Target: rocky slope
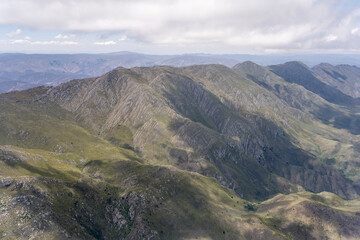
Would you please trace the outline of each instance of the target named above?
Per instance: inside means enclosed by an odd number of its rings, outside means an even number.
[[[194,64],[202,64],[217,63],[232,66],[238,62],[236,60],[219,55],[203,55],[199,54],[179,55],[149,55],[127,52],[118,52],[120,53],[100,54],[0,54],[0,93],[18,90],[22,90],[42,85],[51,86],[55,86],[61,83],[74,79],[99,76],[116,67],[121,66],[126,67],[163,65],[182,66],[186,66]]]
[[[74,79],[99,76],[114,68],[120,66],[125,67],[167,65],[181,67],[197,64],[222,64],[231,67],[240,62],[250,60],[262,65],[276,64],[288,61],[300,60],[311,66],[318,64],[325,59],[332,64],[346,64],[357,65],[360,59],[359,55],[321,54],[293,55],[261,55],[227,54],[223,55],[203,54],[165,55],[152,55],[129,52],[117,52],[105,54],[30,54],[8,53],[0,54],[0,93],[18,90],[22,90],[42,85],[51,86],[55,86],[61,83]],[[353,67],[345,69],[345,71],[351,75],[350,82],[355,72]],[[324,82],[332,86],[333,80]]]
[[[231,68],[220,65],[201,65],[179,68],[163,66],[155,67],[117,68],[97,78],[74,80],[55,87],[43,87],[0,95],[0,154],[1,208],[0,233],[5,238],[118,239],[304,239],[338,238],[357,239],[360,234],[356,226],[360,223],[358,199],[360,192],[358,146],[360,140],[354,127],[338,125],[336,121],[324,119],[323,108],[332,109],[339,115],[357,114],[356,101],[349,106],[337,105],[338,97],[337,92],[331,100],[332,90],[323,95],[306,85],[306,77],[317,78],[308,68],[300,64],[300,77],[289,80],[295,64],[266,68],[248,61]],[[275,69],[283,69],[277,76]]]
[[[296,83],[304,87],[308,90],[317,94],[321,97],[329,102],[337,104],[346,105],[358,105],[360,102],[359,98],[353,98],[345,94],[341,91],[331,86],[324,83],[316,77],[309,67],[299,62],[290,62],[280,65],[270,66],[270,69],[276,74],[280,76],[285,80],[292,83]]]
[[[296,138],[300,147],[312,153],[319,159],[328,165],[335,166],[349,178],[359,185],[358,172],[359,174],[359,166],[356,161],[352,160],[358,158],[357,142],[359,141],[359,117],[357,113],[359,110],[357,106],[345,106],[333,104],[327,101],[311,91],[306,91],[303,86],[297,84],[289,83],[277,75],[271,72],[271,68],[264,67],[248,62],[234,66],[234,69],[246,74],[246,76],[273,93],[293,108],[300,110],[301,114],[292,111],[291,114],[301,121],[294,122],[290,122],[286,115],[279,115],[282,113],[289,113],[288,109],[278,112],[278,114],[270,116],[274,120],[281,118],[277,122],[282,125],[282,119],[287,119],[287,124],[283,126]],[[302,64],[296,64],[302,68]]]
[[[166,67],[125,69],[119,68],[99,78],[66,83],[49,90],[43,101],[52,101],[74,113],[77,118],[96,133],[103,135],[122,125],[129,128],[133,135],[133,148],[141,151],[146,158],[158,163],[172,164],[182,168],[217,178],[224,185],[233,189],[241,196],[251,198],[261,198],[279,191],[292,191],[293,186],[283,185],[273,178],[272,173],[288,179],[295,184],[299,184],[310,190],[319,192],[325,190],[334,192],[344,197],[356,196],[356,192],[347,180],[327,166],[320,163],[312,163],[316,158],[291,144],[291,138],[283,127],[260,114],[253,114],[264,108],[271,112],[286,112],[286,103],[250,80],[240,76],[233,70],[220,65],[211,65],[207,66],[197,66],[181,69]],[[333,178],[326,177],[330,171]],[[324,175],[324,182],[320,181]],[[316,178],[318,183],[314,184]]]
[[[319,78],[321,80],[328,85],[332,86],[338,89],[344,93],[355,98],[360,98],[360,68],[355,66],[345,65],[338,65],[334,66],[330,64],[323,63],[313,67],[312,69]]]

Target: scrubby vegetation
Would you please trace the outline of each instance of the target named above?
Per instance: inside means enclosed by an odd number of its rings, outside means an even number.
[[[346,119],[358,114],[356,105],[330,103],[310,89],[293,80],[289,83],[289,74],[313,73],[303,65],[291,64],[291,68],[301,67],[300,71],[290,71],[282,78],[272,72],[283,66],[268,68],[247,62],[231,68],[219,65],[208,65],[183,68],[160,67],[124,69],[118,68],[98,78],[72,81],[53,88],[43,87],[0,95],[0,237],[7,239],[277,239],[355,239],[359,237],[359,170],[358,147],[360,140],[354,123],[347,126]],[[329,118],[329,110],[337,119]]]

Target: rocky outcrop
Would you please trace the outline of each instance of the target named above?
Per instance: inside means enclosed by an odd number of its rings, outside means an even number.
[[[286,134],[286,128],[292,128],[298,120],[303,118],[302,113],[290,107],[282,100],[262,86],[258,85],[236,71],[240,66],[234,70],[220,65],[209,65],[207,66],[195,66],[181,69],[169,67],[138,68],[130,69],[118,68],[96,79],[80,80],[63,84],[58,87],[49,90],[43,101],[53,101],[75,114],[80,123],[87,125],[94,133],[101,134],[119,125],[128,127],[133,133],[133,149],[139,149],[146,158],[154,162],[170,163],[187,170],[195,171],[205,175],[214,177],[226,186],[232,188],[242,196],[250,198],[262,198],[281,189],[292,189],[291,184],[284,186],[271,176],[275,173],[290,180],[291,183],[301,185],[311,190],[320,191],[329,190],[348,198],[356,193],[349,183],[339,175],[337,179],[347,188],[343,191],[337,182],[333,180],[330,188],[324,185],[326,181],[321,181],[315,189],[302,178],[295,177],[291,170],[293,165],[299,167],[306,173],[313,156],[292,145],[290,136]],[[298,118],[286,120],[284,109],[288,109]],[[270,158],[264,152],[264,148],[272,148],[274,152]],[[184,152],[187,158],[182,154],[174,153],[174,148]],[[273,118],[270,111],[280,112],[278,116]],[[256,114],[262,109],[266,109],[265,114]],[[324,166],[317,165],[313,168],[324,168]],[[263,74],[274,74],[263,70]],[[245,193],[250,189],[251,194]],[[292,157],[299,156],[299,160]],[[247,107],[251,103],[253,107]],[[250,165],[252,170],[248,170]]]
[[[175,68],[164,66],[150,68],[116,69],[98,78],[71,81],[54,88],[40,88],[0,95],[0,143],[7,146],[0,146],[0,237],[22,239],[36,238],[83,239],[282,239],[358,237],[358,201],[346,201],[332,194],[301,192],[305,189],[313,192],[330,191],[344,198],[358,198],[358,191],[346,176],[335,168],[340,150],[356,149],[357,136],[326,124],[321,125],[310,112],[327,103],[324,99],[313,104],[311,100],[321,98],[298,85],[287,82],[267,69],[251,63],[245,63],[232,69],[217,65],[195,66],[184,68]],[[332,154],[334,159],[323,160],[303,147],[307,140],[315,149],[320,143],[338,148]],[[296,194],[279,195],[261,203],[248,200],[263,200],[280,193],[296,192]],[[353,154],[352,164],[356,167],[357,155]]]

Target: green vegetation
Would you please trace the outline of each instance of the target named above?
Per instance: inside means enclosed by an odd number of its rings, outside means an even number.
[[[52,89],[40,88],[0,95],[0,237],[7,239],[189,239],[315,239],[359,236],[359,194],[360,168],[358,156],[360,139],[356,131],[358,113],[355,106],[343,106],[328,102],[301,86],[284,80],[266,68],[249,63],[231,68],[218,65],[196,66],[185,68],[162,67],[127,69],[119,68],[97,79],[73,81]],[[349,126],[348,119],[356,119]]]

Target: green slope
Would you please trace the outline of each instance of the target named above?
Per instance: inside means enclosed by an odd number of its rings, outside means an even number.
[[[248,63],[231,69],[220,65],[195,66],[184,68],[157,67],[151,68],[116,69],[98,78],[72,81],[53,88],[40,88],[0,95],[0,237],[7,239],[260,239],[340,239],[357,239],[360,234],[357,227],[360,221],[358,200],[343,200],[333,192],[344,198],[358,198],[357,146],[358,136],[346,128],[337,128],[335,124],[323,121],[317,111],[326,104],[343,113],[356,114],[355,108],[343,108],[329,102],[300,86],[289,83],[265,68]],[[304,192],[304,188],[317,193]]]
[[[300,85],[286,82],[285,80],[271,72],[268,68],[260,66],[249,62],[235,66],[234,69],[240,73],[244,74],[255,82],[273,93],[293,108],[301,110],[301,113],[293,113],[300,120],[289,124],[283,125],[289,132],[289,134],[296,138],[297,145],[303,149],[312,153],[321,161],[328,165],[337,169],[345,176],[352,181],[357,189],[359,185],[359,161],[357,147],[360,138],[358,132],[358,116],[359,110],[358,106],[343,106],[330,103],[312,92],[305,89]],[[274,119],[279,118],[281,119],[276,121],[280,124],[283,117],[278,115],[271,117]]]

